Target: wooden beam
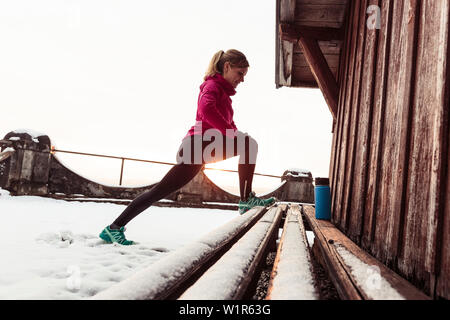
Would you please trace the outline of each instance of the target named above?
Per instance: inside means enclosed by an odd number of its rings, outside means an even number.
[[[174,300],[179,298],[181,294],[200,278],[201,276],[254,227],[266,214],[269,208],[261,207],[254,207],[242,215],[230,222],[219,227],[216,231],[214,240],[209,234],[194,241],[185,248],[182,248],[179,255],[167,255],[156,264],[152,264],[135,275],[124,280],[114,286],[100,292],[91,298],[94,300],[120,300],[124,299],[137,300]],[[137,287],[141,288],[138,290],[129,290]],[[166,276],[170,273],[170,277]]]
[[[283,214],[283,209],[280,207],[272,206],[262,218],[225,253],[202,276],[188,287],[178,299],[181,300],[248,300],[254,291],[251,285],[253,281],[258,273],[259,268],[265,261],[267,250],[271,244],[278,236],[279,225]],[[211,283],[216,283],[226,280],[227,285],[220,285],[210,286]],[[210,288],[205,291],[205,285]]]
[[[269,285],[267,291],[266,300],[302,300],[312,298],[311,294],[318,298],[317,290],[307,281],[314,278],[312,271],[313,267],[311,261],[310,252],[304,224],[301,213],[301,210],[298,204],[289,205],[289,207],[283,227],[283,232],[278,247],[276,256],[270,278]]]
[[[343,40],[343,29],[322,27],[316,27],[300,26],[289,23],[280,23],[279,28],[280,38],[285,41],[293,42],[297,42],[301,37],[305,37],[312,38],[318,40],[328,41],[335,40]]]
[[[306,219],[313,230],[315,237],[314,245],[318,245],[330,277],[340,296],[344,300],[393,299],[399,295],[406,300],[430,300],[430,297],[426,295],[409,282],[393,271],[359,247],[329,221],[323,220],[319,220],[315,218],[315,209],[310,205],[303,205],[303,211]],[[377,271],[365,279],[365,283],[359,279],[352,266],[348,265],[342,254],[353,257],[354,261],[359,261],[360,265],[370,267],[369,271]],[[393,290],[386,291],[390,286]]]
[[[316,39],[301,36],[299,39],[299,43],[303,49],[305,57],[318,84],[318,85],[322,92],[334,119],[336,119],[337,114],[339,89],[336,81],[318,44]]]
[[[291,86],[292,78],[293,58],[294,50],[294,46],[293,42],[283,41],[279,36],[279,32],[277,32],[277,37],[276,42],[277,50],[276,54],[277,58],[276,82],[277,88],[281,86]],[[295,18],[295,12],[296,0],[277,0],[277,24],[282,23],[292,23]]]
[[[331,245],[326,237],[322,232],[325,228],[333,228],[334,226],[328,221],[315,219],[315,209],[311,206],[303,206],[303,210],[305,217],[315,236],[314,240],[313,251],[317,254],[319,259],[324,263],[323,267],[327,270],[327,273],[342,300],[362,300],[364,299],[345,269],[341,264],[339,257],[331,247]]]

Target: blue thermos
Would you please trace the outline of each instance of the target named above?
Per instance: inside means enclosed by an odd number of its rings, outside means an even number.
[[[316,219],[327,220],[331,219],[330,193],[329,180],[328,178],[315,178],[315,213]]]

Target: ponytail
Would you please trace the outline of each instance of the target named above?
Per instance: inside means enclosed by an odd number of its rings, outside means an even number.
[[[230,62],[232,67],[239,67],[243,68],[245,67],[249,67],[249,64],[244,54],[236,49],[231,49],[226,52],[222,50],[219,51],[214,54],[210,62],[207,70],[204,77],[204,81],[209,76],[213,76],[218,73],[223,74],[223,67],[226,62]]]

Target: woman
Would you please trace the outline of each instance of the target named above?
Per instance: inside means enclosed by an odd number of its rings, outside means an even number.
[[[248,69],[249,65],[245,55],[237,50],[231,49],[226,52],[220,51],[213,56],[201,86],[198,101],[198,106],[195,125],[189,130],[182,142],[177,154],[177,164],[150,190],[140,195],[132,201],[118,218],[101,232],[100,238],[110,243],[115,242],[124,245],[131,245],[134,241],[126,240],[124,233],[126,224],[140,213],[156,202],[174,192],[182,187],[195,177],[205,164],[222,160],[239,155],[238,171],[240,186],[239,214],[243,214],[254,206],[266,206],[274,202],[275,198],[263,199],[257,198],[252,190],[252,181],[256,163],[257,147],[256,141],[247,134],[238,131],[234,122],[231,96],[236,93],[235,89],[243,81]]]

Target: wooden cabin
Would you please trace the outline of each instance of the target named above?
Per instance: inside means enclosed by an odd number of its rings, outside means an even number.
[[[449,34],[450,0],[277,0],[276,25],[276,87],[315,87],[321,90],[334,119],[332,148],[329,173],[331,192],[332,223],[360,247],[434,299],[450,299],[450,131],[449,127],[450,95],[450,65]]]

